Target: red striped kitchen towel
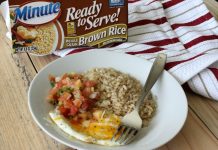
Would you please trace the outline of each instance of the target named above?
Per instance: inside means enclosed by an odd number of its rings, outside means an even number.
[[[126,53],[144,58],[152,61],[158,53],[166,53],[168,57],[166,68],[179,82],[181,84],[187,83],[193,91],[206,97],[213,99],[218,100],[218,24],[217,22],[206,7],[202,0],[162,0],[164,1],[156,0],[129,0],[129,10],[128,15],[129,20],[128,31],[129,37],[128,42],[119,45],[112,48],[103,48],[106,50]],[[54,53],[62,57],[66,55],[88,50],[87,48],[81,48],[79,49],[70,49],[63,51]]]

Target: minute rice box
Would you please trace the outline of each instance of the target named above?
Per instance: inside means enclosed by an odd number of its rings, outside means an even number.
[[[128,11],[127,2],[124,0],[63,0],[51,0],[40,1],[34,0],[30,1],[22,0],[9,0],[10,10],[10,16],[13,47],[14,52],[28,52],[40,56],[51,54],[54,50],[60,50],[65,48],[78,47],[104,47],[115,43],[119,43],[127,41],[127,33]]]

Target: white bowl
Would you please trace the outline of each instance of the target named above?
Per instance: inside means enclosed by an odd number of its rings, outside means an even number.
[[[48,74],[59,75],[69,72],[82,72],[95,67],[111,67],[120,71],[131,75],[138,79],[143,85],[145,81],[152,64],[145,60],[131,55],[99,50],[94,50],[71,55],[61,58],[51,63],[42,69],[34,78],[30,86],[28,94],[28,102],[30,111],[35,121],[43,131],[56,140],[70,147],[79,149],[96,150],[108,149],[119,150],[138,149],[136,150],[154,149],[170,141],[181,129],[186,119],[188,110],[187,101],[186,97],[182,88],[176,80],[165,70],[152,89],[152,92],[156,97],[158,107],[156,114],[148,127],[141,130],[137,138],[131,144],[119,147],[109,147],[86,143],[69,137],[54,125],[47,121],[49,111],[54,108],[44,99],[48,93],[50,86],[48,79]]]

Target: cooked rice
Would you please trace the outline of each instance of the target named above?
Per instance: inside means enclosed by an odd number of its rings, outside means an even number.
[[[96,104],[100,107],[102,107],[109,111],[111,111],[117,115],[122,116],[123,116],[127,113],[132,111],[134,107],[136,102],[139,98],[142,88],[142,86],[138,80],[134,78],[127,74],[122,73],[114,69],[110,68],[95,68],[88,71],[84,74],[88,79],[97,81],[98,83],[97,89],[101,94],[101,100]],[[153,116],[156,110],[156,104],[151,94],[149,94],[140,109],[140,115],[143,120],[143,126],[147,126],[150,120]]]
[[[30,53],[41,55],[46,55],[51,53],[52,52],[54,43],[56,39],[56,36],[55,27],[53,23],[49,23],[47,24],[36,26],[36,30],[38,33],[38,34],[37,38],[33,41],[32,45],[36,46],[37,48],[37,50]]]

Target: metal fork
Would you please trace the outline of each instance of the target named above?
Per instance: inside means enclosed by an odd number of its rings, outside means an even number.
[[[161,74],[163,72],[167,57],[165,54],[158,54],[158,55],[153,64],[149,74],[142,91],[139,99],[137,102],[135,107],[133,111],[125,115],[122,119],[121,124],[114,135],[113,136],[111,140],[120,144],[123,145],[130,143],[136,136],[138,132],[142,127],[142,120],[138,113],[139,111],[140,105],[144,102],[145,98],[148,94],[155,83]]]

